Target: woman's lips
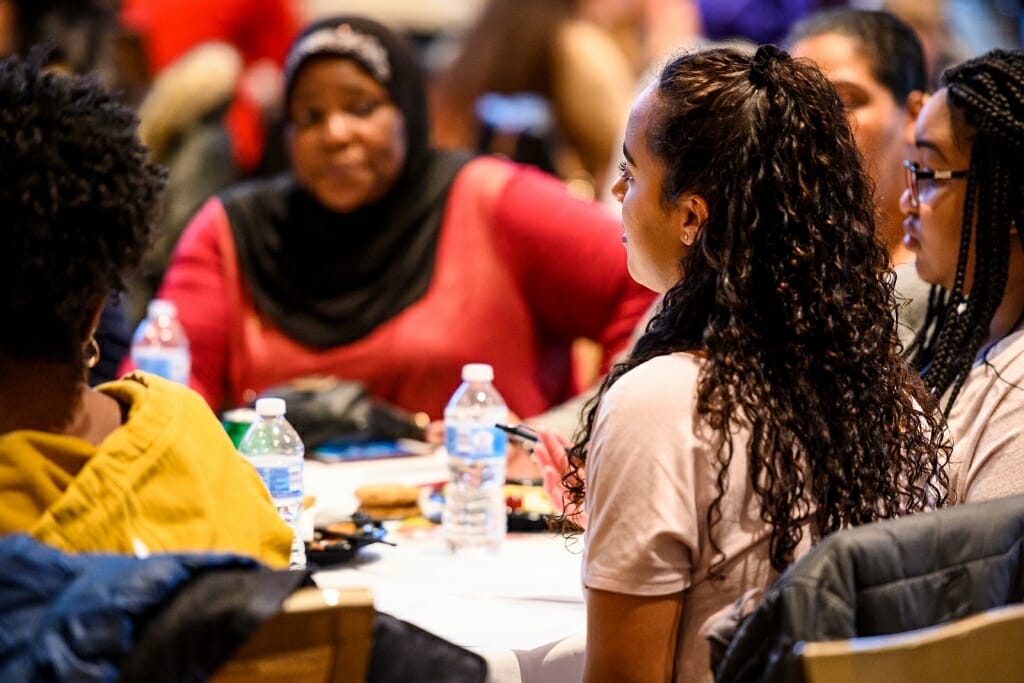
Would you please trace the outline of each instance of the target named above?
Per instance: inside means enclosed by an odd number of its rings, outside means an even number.
[[[912,219],[908,217],[908,218],[904,220],[902,227],[903,227],[904,235],[902,242],[908,248],[912,250],[916,250],[920,247],[920,243],[916,236],[916,227]]]

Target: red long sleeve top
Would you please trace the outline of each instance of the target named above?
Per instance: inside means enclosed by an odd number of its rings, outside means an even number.
[[[223,206],[213,198],[196,215],[182,237],[158,296],[175,302],[192,347],[192,384],[215,410],[247,403],[261,390],[303,375],[328,374],[365,383],[373,395],[412,411],[424,411],[436,419],[460,380],[460,368],[466,362],[486,362],[494,365],[496,386],[514,412],[524,417],[539,413],[574,394],[569,348],[575,339],[583,336],[601,342],[608,358],[622,348],[655,294],[629,278],[619,224],[603,207],[571,198],[561,182],[532,169],[485,157],[469,162],[456,177],[445,208],[433,277],[425,296],[360,340],[324,351],[307,347],[289,338],[255,308],[237,260],[233,238]]]

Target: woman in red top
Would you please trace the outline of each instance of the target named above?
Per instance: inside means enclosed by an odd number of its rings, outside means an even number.
[[[240,185],[209,202],[186,229],[158,296],[175,301],[192,345],[193,384],[215,409],[246,403],[266,387],[303,375],[328,374],[364,382],[373,394],[403,407],[439,417],[466,361],[490,362],[509,407],[522,417],[536,414],[573,394],[569,345],[581,336],[602,342],[608,357],[622,347],[654,294],[629,279],[618,223],[601,207],[572,199],[560,182],[531,169],[490,158],[473,159],[428,148],[423,81],[412,52],[394,33],[373,21],[348,16],[314,23],[296,39],[285,65],[288,148],[293,169],[277,178]]]

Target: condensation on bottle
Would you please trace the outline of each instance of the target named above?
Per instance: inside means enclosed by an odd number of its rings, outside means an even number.
[[[507,422],[508,410],[503,399],[493,385],[493,367],[479,362],[463,366],[462,382],[451,398],[445,410],[445,444],[448,455],[449,479],[442,516],[442,525],[447,544],[454,551],[473,549],[498,550],[503,543],[507,528],[507,515],[503,491],[507,454],[507,436],[494,425]]]
[[[191,370],[191,358],[188,340],[184,330],[177,317],[177,309],[174,303],[168,300],[154,299],[147,306],[147,317],[141,321],[134,334],[130,354],[135,368],[184,384],[188,383]]]
[[[266,485],[274,504],[282,518],[293,530],[293,539],[290,562],[292,568],[304,568],[306,563],[305,549],[301,535],[300,524],[303,506],[303,468],[304,446],[298,434],[285,417],[286,405],[282,398],[268,398],[257,399],[255,407],[257,417],[242,438],[238,449],[253,465]]]

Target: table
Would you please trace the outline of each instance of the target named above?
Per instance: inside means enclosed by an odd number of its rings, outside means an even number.
[[[377,609],[408,621],[460,645],[484,651],[499,649],[531,649],[585,631],[585,613],[580,578],[581,538],[569,540],[554,533],[511,533],[498,553],[477,552],[453,554],[445,547],[439,527],[390,531],[388,539],[396,543],[394,547],[378,544],[366,547],[352,564],[317,572],[314,579],[322,587],[370,587]],[[447,476],[445,453],[441,450],[430,455],[383,460],[325,464],[307,460],[305,471],[306,494],[318,497],[314,511],[318,525],[350,515],[358,505],[352,491],[361,484],[387,482],[421,485],[441,481]]]

